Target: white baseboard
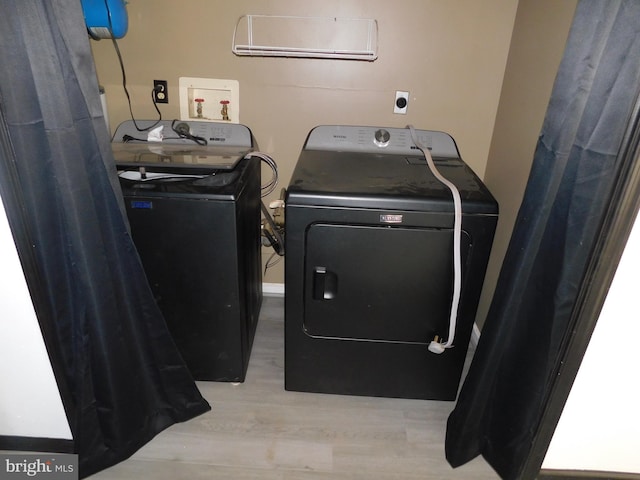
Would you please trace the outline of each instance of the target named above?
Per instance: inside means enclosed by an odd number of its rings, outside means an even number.
[[[267,296],[284,296],[285,292],[284,285],[283,283],[263,283],[263,294]]]

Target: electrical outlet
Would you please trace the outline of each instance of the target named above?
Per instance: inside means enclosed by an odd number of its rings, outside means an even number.
[[[155,103],[168,103],[168,89],[166,80],[154,80],[154,85],[153,94]]]
[[[407,112],[409,97],[409,92],[403,91],[396,91],[395,97],[394,110],[394,114],[406,114]]]

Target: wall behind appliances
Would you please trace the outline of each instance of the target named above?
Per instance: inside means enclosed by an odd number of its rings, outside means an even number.
[[[459,0],[455,2],[432,0],[313,0],[302,2],[291,0],[240,0],[232,2],[220,0],[129,0],[128,7],[130,24],[128,33],[119,43],[126,67],[128,85],[136,118],[156,118],[150,98],[153,79],[163,79],[169,82],[169,104],[160,106],[165,118],[178,118],[178,77],[236,78],[240,84],[240,121],[251,128],[262,151],[273,156],[280,167],[282,188],[287,185],[301,148],[310,129],[319,124],[358,124],[402,127],[411,122],[418,128],[447,131],[455,138],[463,157],[482,178],[485,172],[518,0]],[[235,22],[242,14],[259,14],[375,18],[379,26],[379,58],[373,62],[334,60],[236,57],[230,50]],[[129,116],[116,55],[110,40],[92,42],[100,84],[105,87],[112,130]],[[408,115],[392,114],[396,89],[410,91]],[[283,283],[282,262],[267,272],[265,282]]]

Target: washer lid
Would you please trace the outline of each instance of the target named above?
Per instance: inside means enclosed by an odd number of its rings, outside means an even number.
[[[218,122],[163,120],[159,121],[145,120],[127,120],[118,126],[112,140],[112,149],[116,164],[119,169],[129,170],[143,167],[151,172],[197,174],[206,174],[214,171],[231,170],[254,148],[253,137],[249,128],[243,125]]]
[[[178,172],[191,173],[200,172],[205,173],[214,170],[229,170],[234,169],[238,162],[252,151],[244,147],[203,147],[196,145],[184,145],[153,143],[112,143],[112,149],[117,168],[127,170],[145,167],[150,171],[161,172]]]

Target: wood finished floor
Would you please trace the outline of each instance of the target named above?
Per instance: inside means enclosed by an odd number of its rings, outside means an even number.
[[[152,479],[156,480],[199,479],[252,480],[329,480],[498,479],[497,475],[480,457],[461,468],[451,469],[444,457],[444,441],[446,420],[455,403],[289,392],[284,390],[283,298],[279,297],[265,297],[245,383],[239,385],[211,382],[198,382],[202,393],[212,406],[212,411],[183,424],[174,425],[160,434],[129,459],[89,478],[97,480]]]

